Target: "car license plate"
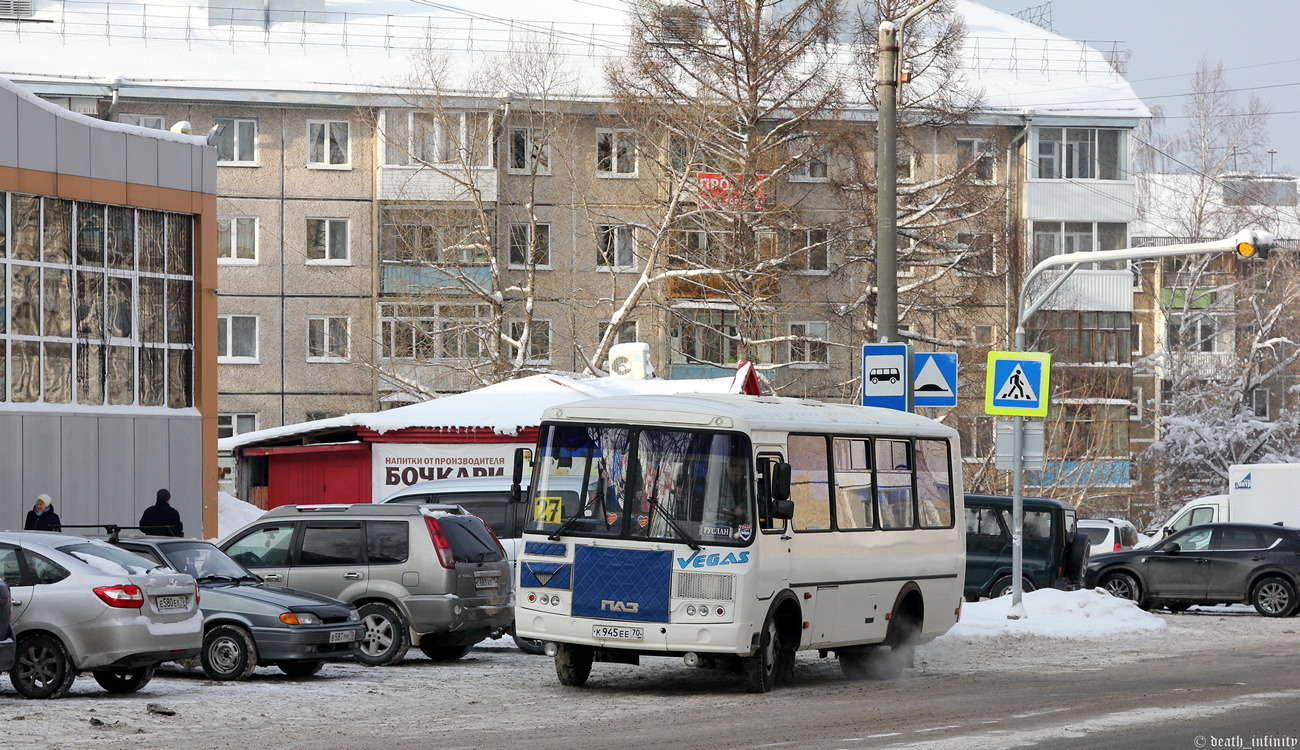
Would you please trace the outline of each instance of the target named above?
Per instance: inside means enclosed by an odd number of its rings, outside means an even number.
[[[476,589],[498,588],[499,576],[485,576],[483,577],[475,577],[475,583]]]
[[[158,610],[182,610],[188,608],[188,596],[159,596],[155,598],[155,603]]]
[[[640,627],[627,627],[603,625],[593,625],[592,638],[637,641],[642,641],[644,638],[644,629]]]
[[[351,642],[355,640],[356,634],[354,630],[348,630],[346,631],[334,631],[329,634],[329,643],[336,643]]]

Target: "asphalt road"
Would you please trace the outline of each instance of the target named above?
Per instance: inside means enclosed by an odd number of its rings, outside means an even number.
[[[165,666],[139,695],[108,696],[87,676],[80,677],[68,699],[29,702],[0,686],[0,747],[112,750],[131,748],[325,750],[377,749],[606,750],[625,748],[788,748],[809,749],[908,748],[969,750],[1040,747],[1199,750],[1206,747],[1283,748],[1300,746],[1300,619],[1275,620],[1244,613],[1201,615],[1162,615],[1169,626],[1156,632],[1115,634],[1100,638],[1006,635],[944,639],[919,650],[916,667],[894,682],[849,682],[834,659],[801,652],[793,681],[766,695],[745,694],[736,675],[685,667],[680,659],[646,658],[641,666],[596,664],[587,688],[566,688],[557,684],[551,659],[521,654],[505,641],[483,645],[455,663],[433,663],[415,651],[399,666],[372,669],[351,663],[329,664],[318,677],[296,680],[265,667],[244,683],[212,683],[198,671]]]

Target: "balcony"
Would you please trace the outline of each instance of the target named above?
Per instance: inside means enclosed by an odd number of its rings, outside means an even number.
[[[1128,270],[1092,270],[1078,269],[1069,278],[1043,305],[1043,309],[1056,310],[1079,310],[1109,312],[1133,312],[1133,274]],[[1044,291],[1066,271],[1061,270],[1045,271],[1035,282],[1033,290],[1025,297],[1030,302],[1039,298]]]
[[[381,294],[396,296],[440,295],[468,295],[472,286],[488,292],[495,291],[489,266],[464,266],[452,268],[437,268],[409,265],[383,265],[381,269]]]
[[[1131,485],[1131,461],[1126,459],[1072,460],[1049,460],[1043,470],[1027,472],[1025,482],[1028,487],[1125,487]]]
[[[380,168],[380,200],[400,202],[444,202],[465,203],[471,201],[473,191],[478,191],[481,201],[494,204],[498,195],[498,175],[493,168],[468,168],[450,167],[443,169],[385,166]]]

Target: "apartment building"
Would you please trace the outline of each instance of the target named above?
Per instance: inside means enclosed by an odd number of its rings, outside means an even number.
[[[617,318],[616,341],[646,341],[661,377],[707,377],[754,360],[771,387],[781,394],[851,401],[860,376],[861,343],[873,340],[874,228],[863,221],[874,198],[861,167],[874,159],[874,111],[866,104],[849,105],[821,125],[838,132],[832,149],[796,154],[762,187],[718,184],[730,175],[681,157],[670,134],[649,126],[637,131],[612,103],[602,68],[628,48],[625,11],[551,0],[520,7],[492,0],[465,14],[397,2],[196,2],[185,4],[37,2],[27,17],[0,24],[0,70],[43,98],[108,119],[160,128],[184,119],[217,143],[218,397],[222,436],[474,389],[507,373],[598,371],[600,339]],[[900,193],[911,208],[900,226],[900,327],[917,348],[960,352],[960,407],[939,415],[963,431],[973,487],[1005,486],[991,466],[993,420],[982,415],[983,357],[989,349],[1010,348],[1020,277],[1040,258],[1060,252],[1125,247],[1135,208],[1127,139],[1147,111],[1101,53],[965,0],[953,4],[967,22],[966,79],[984,103],[964,124],[906,126],[900,151]],[[1033,320],[1031,338],[1057,355],[1052,468],[1031,479],[1031,489],[1087,503],[1107,492],[1121,508],[1133,490],[1129,423],[1134,281],[1126,267],[1078,271]],[[716,225],[657,225],[674,175],[690,181],[695,202],[756,199],[782,208],[780,220],[742,240],[757,259],[780,259],[735,287],[707,265],[740,243]],[[476,70],[528,58],[540,37],[568,72],[567,83],[544,91],[474,86]],[[941,195],[975,208],[965,218],[929,222]],[[630,308],[620,304],[654,273],[675,268],[686,273],[654,284]],[[957,173],[966,175],[960,190],[942,194],[935,186]]]

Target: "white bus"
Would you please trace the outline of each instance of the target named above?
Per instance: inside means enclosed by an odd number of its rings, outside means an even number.
[[[792,675],[798,649],[835,653],[849,679],[896,677],[910,663],[916,645],[945,633],[958,619],[962,602],[965,548],[958,438],[955,430],[918,415],[876,408],[767,397],[707,395],[605,397],[549,409],[543,416],[527,500],[532,503],[516,580],[516,633],[545,643],[562,685],[585,685],[594,661],[637,663],[640,655],[682,656],[687,665],[734,669],[751,692],[765,692]],[[551,486],[570,488],[580,476],[582,492],[550,491]]]

